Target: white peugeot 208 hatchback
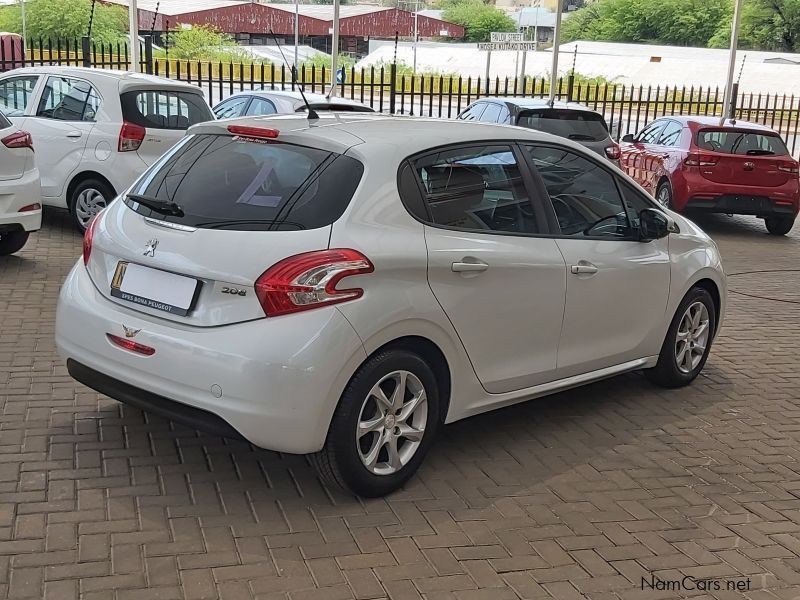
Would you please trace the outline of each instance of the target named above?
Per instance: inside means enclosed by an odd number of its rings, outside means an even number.
[[[259,117],[199,124],[93,221],[86,234],[83,254],[63,285],[57,313],[56,340],[73,378],[115,399],[206,431],[244,438],[257,446],[282,452],[311,454],[324,478],[367,497],[394,490],[415,473],[441,424],[624,372],[643,369],[655,383],[673,387],[690,383],[703,368],[724,312],[727,287],[716,245],[692,222],[662,208],[616,167],[571,141],[530,130],[491,125],[363,115],[337,115],[308,121],[305,116]]]

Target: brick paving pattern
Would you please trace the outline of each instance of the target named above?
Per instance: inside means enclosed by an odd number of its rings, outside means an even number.
[[[244,443],[207,436],[125,407],[71,381],[54,350],[53,323],[59,283],[80,252],[80,240],[61,211],[48,211],[43,229],[19,256],[0,258],[0,596],[14,599],[83,600],[205,599],[312,600],[380,599],[493,600],[545,598],[607,600],[698,598],[800,599],[800,266],[800,226],[787,238],[768,237],[756,220],[712,217],[700,221],[721,245],[732,292],[726,322],[702,377],[690,388],[668,392],[653,388],[637,373],[447,426],[420,472],[404,490],[385,499],[361,500],[322,487],[305,458],[256,450]],[[642,588],[642,580],[673,585],[687,576],[701,581],[696,590]]]

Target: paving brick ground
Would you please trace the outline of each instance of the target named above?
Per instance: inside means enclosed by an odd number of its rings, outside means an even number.
[[[122,406],[72,382],[56,355],[52,338],[55,304],[61,280],[80,251],[80,241],[60,211],[50,211],[43,229],[19,256],[0,259],[0,597],[49,600],[240,599],[338,600],[391,598],[397,600],[608,599],[735,598],[800,600],[800,276],[800,227],[788,238],[769,237],[755,220],[714,217],[701,221],[721,245],[732,290],[726,323],[703,376],[690,389],[657,391],[637,373],[449,426],[409,488],[386,499],[363,501],[323,488],[304,458],[256,450],[242,443],[205,436]],[[685,577],[712,580],[692,591],[669,589]]]

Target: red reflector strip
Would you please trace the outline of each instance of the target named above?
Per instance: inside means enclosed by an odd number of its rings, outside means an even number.
[[[30,212],[34,211],[39,210],[41,209],[41,205],[39,203],[35,203],[23,207],[19,209],[19,212]]]
[[[151,347],[141,344],[129,339],[124,338],[108,333],[106,335],[110,342],[123,349],[147,356],[151,356],[155,353],[155,349]]]
[[[263,138],[274,139],[278,137],[279,131],[275,129],[264,128],[235,125],[229,125],[227,128],[230,133],[237,135],[254,138]]]

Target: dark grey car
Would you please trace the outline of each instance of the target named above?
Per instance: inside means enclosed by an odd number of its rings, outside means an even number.
[[[620,149],[611,137],[607,123],[601,114],[581,104],[557,101],[552,104],[546,99],[512,98],[483,98],[472,103],[458,115],[457,119],[514,125],[539,130],[576,141],[619,166]]]

